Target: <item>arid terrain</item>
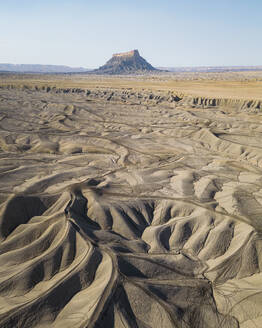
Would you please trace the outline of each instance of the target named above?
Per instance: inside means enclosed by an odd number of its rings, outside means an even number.
[[[0,75],[0,328],[137,328],[262,328],[262,143],[262,72],[221,73],[148,75],[115,77],[77,75]]]

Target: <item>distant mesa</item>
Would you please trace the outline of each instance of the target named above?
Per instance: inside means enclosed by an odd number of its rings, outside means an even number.
[[[125,74],[149,72],[154,71],[159,71],[150,64],[142,57],[140,55],[138,50],[133,50],[126,52],[113,54],[112,58],[104,65],[93,71],[93,73],[100,74]]]
[[[0,72],[7,73],[35,73],[46,74],[67,73],[84,73],[89,71],[91,70],[81,67],[75,67],[75,68],[67,66],[59,65],[52,65],[30,64],[18,64],[0,63]]]
[[[127,57],[140,56],[140,55],[138,51],[139,50],[131,50],[131,51],[119,53],[113,54],[113,57]]]

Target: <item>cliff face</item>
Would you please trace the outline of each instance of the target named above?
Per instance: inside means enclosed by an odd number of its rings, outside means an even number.
[[[119,53],[113,54],[113,57],[127,57],[140,56],[138,50],[131,50],[131,51]]]
[[[112,58],[104,65],[102,66],[98,69],[94,71],[95,73],[100,74],[123,74],[136,73],[150,71],[155,71],[156,69],[143,58],[139,54],[138,50],[132,50],[132,51],[121,53],[113,54]]]

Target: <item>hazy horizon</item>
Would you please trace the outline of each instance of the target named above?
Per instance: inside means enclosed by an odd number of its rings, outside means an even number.
[[[201,69],[201,68],[205,69],[212,68],[210,69],[221,68],[257,68],[261,69],[262,65],[227,65],[219,66],[213,65],[215,66],[208,65],[204,65],[206,66],[155,66],[155,68],[162,69],[191,69],[189,68],[196,69]],[[15,63],[17,64],[11,63],[0,63],[0,66],[2,65],[22,66],[40,66],[53,67],[51,66],[58,67],[66,67],[74,69],[80,68],[78,69],[85,69],[89,70],[96,69],[99,67],[93,68],[92,68],[84,66],[72,66],[68,65],[52,64],[34,64],[30,63],[26,64],[22,63]],[[1,71],[1,67],[0,67],[0,71]]]
[[[4,32],[0,38],[0,63],[23,64],[64,65],[74,67],[96,68],[102,65],[116,52],[138,49],[141,55],[154,66],[159,67],[239,66],[258,66],[262,65],[260,54],[262,50],[260,39],[262,31],[262,23],[260,17],[262,10],[262,2],[255,0],[248,1],[223,0],[218,3],[214,3],[204,0],[199,3],[192,0],[182,2],[177,0],[171,1],[164,0],[160,3],[154,0],[135,1],[127,1],[113,0],[109,2],[102,0],[95,2],[79,0],[74,1],[48,0],[44,2],[39,0],[11,0],[0,5],[0,27]]]

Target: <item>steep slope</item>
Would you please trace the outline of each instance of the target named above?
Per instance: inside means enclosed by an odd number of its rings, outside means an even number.
[[[138,50],[132,50],[132,51],[121,53],[113,54],[113,56],[107,63],[96,70],[93,72],[100,74],[121,74],[141,72],[152,71],[156,71],[156,69],[143,58],[139,54]]]

